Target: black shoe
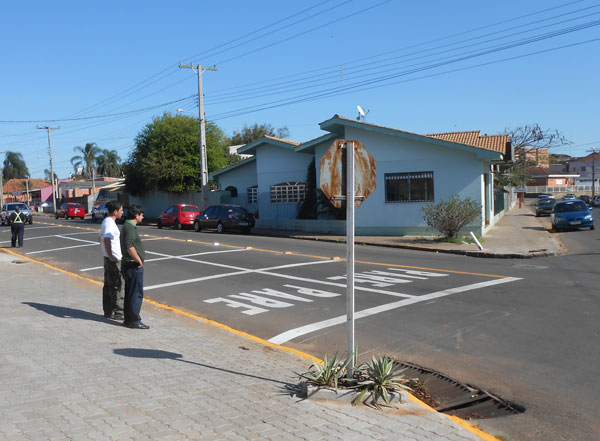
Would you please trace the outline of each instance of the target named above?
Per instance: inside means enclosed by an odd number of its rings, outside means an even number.
[[[125,325],[126,327],[134,329],[147,329],[151,328],[149,326],[144,324],[141,322],[132,322],[134,323],[129,323]]]

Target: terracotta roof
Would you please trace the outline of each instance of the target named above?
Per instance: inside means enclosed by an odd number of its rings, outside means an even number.
[[[300,142],[295,142],[290,140],[274,137],[275,136],[264,135],[264,137],[269,139],[281,142],[287,143],[291,145],[297,146],[301,144]]]
[[[451,142],[466,145],[482,148],[498,152],[503,154],[507,153],[510,138],[508,134],[496,135],[480,135],[480,131],[467,131],[465,132],[454,132],[424,135],[426,136]]]
[[[15,186],[17,189],[17,191],[25,191],[26,187],[25,181],[28,179],[11,179],[3,182],[3,192],[7,193],[15,191]],[[51,185],[48,181],[41,179],[29,179],[29,190],[42,188]]]

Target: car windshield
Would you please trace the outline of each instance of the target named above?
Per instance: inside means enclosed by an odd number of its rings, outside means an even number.
[[[18,207],[21,210],[27,210],[29,209],[26,205],[22,203],[17,203],[19,204],[7,204],[7,210],[14,210]]]
[[[587,207],[585,203],[577,201],[574,202],[556,205],[555,208],[556,212],[560,213],[571,212],[587,211]]]
[[[539,201],[540,206],[541,205],[554,205],[555,203],[555,201],[551,199],[543,199]]]
[[[194,206],[182,206],[181,211],[184,212],[192,212],[196,213],[200,211],[199,208],[198,208]]]

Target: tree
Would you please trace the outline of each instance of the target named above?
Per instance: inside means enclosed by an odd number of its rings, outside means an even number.
[[[121,176],[121,159],[115,150],[103,149],[100,154],[96,157],[97,169],[98,174],[103,176],[116,177]]]
[[[543,129],[537,124],[532,124],[519,127],[505,129],[505,133],[509,134],[514,154],[513,160],[514,164],[507,172],[501,176],[497,176],[497,181],[502,185],[525,185],[526,178],[526,168],[536,164],[536,162],[528,160],[526,153],[526,149],[535,149],[538,155],[540,149],[550,149],[571,143],[558,130],[550,129]]]
[[[247,144],[257,140],[266,135],[281,138],[285,138],[289,137],[289,129],[285,126],[281,128],[277,129],[277,135],[272,125],[268,124],[255,124],[250,127],[245,124],[241,131],[235,131],[233,136],[231,139],[231,145],[236,145]]]
[[[44,169],[44,173],[45,179],[46,180],[50,182],[51,182],[51,170],[49,169]],[[54,179],[57,180],[58,180],[58,177],[55,172],[54,175]]]
[[[431,203],[422,208],[424,215],[424,219],[429,227],[435,228],[448,238],[456,237],[462,228],[476,220],[481,218],[481,205],[471,198],[460,199],[458,195],[453,195],[446,201],[443,200],[436,204]]]
[[[300,207],[297,217],[299,219],[317,219],[318,215],[318,211],[316,181],[316,173],[315,160],[314,158],[308,166],[306,180],[307,184],[306,194],[305,198]]]
[[[186,191],[195,190],[201,187],[200,176],[200,161],[198,123],[197,119],[188,116],[165,113],[162,117],[155,117],[151,123],[147,124],[136,137],[134,150],[124,165],[126,190],[134,195],[143,194],[152,191],[174,192],[179,193]],[[207,162],[209,172],[226,166],[227,138],[218,126],[211,122],[206,122]]]
[[[74,151],[80,153],[80,155],[73,156],[70,161],[74,168],[76,172],[79,167],[83,167],[83,176],[87,178],[92,178],[92,169],[96,164],[96,157],[100,152],[100,148],[94,143],[86,143],[84,147],[78,146],[74,147]]]
[[[20,179],[29,178],[30,176],[28,169],[21,153],[7,151],[5,157],[3,164],[3,177],[5,180],[14,179]]]

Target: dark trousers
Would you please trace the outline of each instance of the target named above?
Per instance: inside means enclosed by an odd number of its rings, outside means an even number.
[[[12,247],[15,247],[17,243],[17,238],[18,240],[18,245],[19,247],[23,247],[24,225],[23,223],[16,223],[11,225],[11,243]]]
[[[143,268],[138,268],[135,266],[122,265],[122,271],[125,283],[124,316],[124,323],[137,323],[141,322],[140,312],[141,310],[143,299]]]
[[[111,317],[114,313],[117,317],[123,315],[124,305],[124,285],[120,269],[117,263],[111,261],[108,257],[104,257],[104,275],[103,298],[103,308],[105,317]]]

